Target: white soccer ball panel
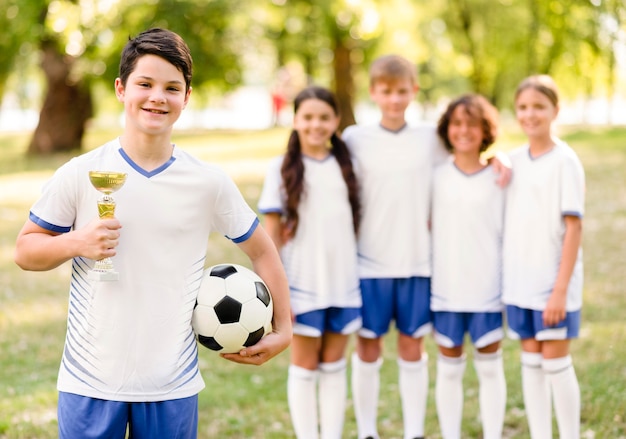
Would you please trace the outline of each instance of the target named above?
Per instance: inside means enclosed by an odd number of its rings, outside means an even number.
[[[259,300],[255,298],[243,304],[239,323],[250,332],[256,331],[258,329],[263,327],[267,319],[268,312],[268,308]]]
[[[262,282],[261,278],[257,273],[250,269],[244,266],[236,264],[230,264],[233,266],[237,269],[238,273],[240,273],[248,277],[253,281],[257,281]]]
[[[236,273],[224,279],[226,294],[232,297],[242,303],[249,301],[256,298],[256,287],[254,281],[248,276],[241,273]]]
[[[238,323],[233,323],[231,324],[223,324],[218,327],[214,335],[215,340],[224,348],[219,353],[235,353],[244,348],[244,344],[249,336],[249,331]]]
[[[205,275],[204,275],[198,292],[197,301],[199,305],[213,306],[222,299],[225,294],[226,290],[224,279],[209,275],[210,271],[205,271]]]
[[[195,333],[208,337],[212,336],[217,330],[220,325],[220,323],[212,306],[209,306],[198,304],[194,310],[192,317],[192,326]]]

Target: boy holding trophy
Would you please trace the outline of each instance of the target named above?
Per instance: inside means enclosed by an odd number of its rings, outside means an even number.
[[[230,178],[218,168],[195,158],[171,144],[172,127],[189,101],[191,91],[192,61],[187,44],[175,33],[161,29],[149,29],[128,42],[122,54],[115,92],[125,111],[125,126],[121,137],[69,161],[58,169],[31,209],[29,218],[17,237],[15,261],[23,270],[46,271],[72,260],[67,335],[58,378],[58,417],[60,438],[124,438],[128,427],[131,438],[195,438],[197,434],[198,392],[205,386],[198,367],[197,345],[190,323],[206,257],[209,233],[216,232],[228,237],[246,253],[253,267],[267,284],[274,298],[274,331],[255,345],[235,354],[223,354],[224,358],[239,363],[262,364],[284,350],[290,342],[291,328],[287,282],[276,248]],[[100,191],[109,196],[108,205],[98,205]],[[111,257],[111,263],[93,270],[95,262]]]

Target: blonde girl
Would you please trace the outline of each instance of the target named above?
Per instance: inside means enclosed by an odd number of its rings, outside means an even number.
[[[514,176],[507,192],[503,254],[503,300],[507,306],[507,320],[512,335],[521,340],[522,388],[530,432],[533,439],[552,438],[552,405],[555,411],[560,438],[577,439],[580,433],[580,390],[570,354],[570,341],[578,336],[581,316],[583,277],[583,268],[581,244],[585,186],[584,170],[575,152],[554,134],[552,128],[559,112],[558,90],[554,82],[547,74],[528,77],[519,85],[515,97],[515,111],[517,119],[528,139],[528,143],[512,153],[511,158]]]

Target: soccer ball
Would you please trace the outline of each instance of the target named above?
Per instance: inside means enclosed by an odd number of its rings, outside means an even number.
[[[273,302],[269,290],[261,278],[253,271],[243,266],[235,264],[222,264],[205,268],[192,317],[192,326],[197,336],[198,342],[209,349],[223,353],[235,353],[246,347],[254,345],[265,335],[272,331]]]

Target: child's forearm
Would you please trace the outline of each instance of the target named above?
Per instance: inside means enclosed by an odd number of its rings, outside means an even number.
[[[265,215],[264,222],[263,226],[267,233],[270,237],[279,251],[283,246],[281,218],[279,214],[275,213],[269,213]]]
[[[22,230],[18,236],[14,254],[14,260],[17,265],[24,270],[31,271],[45,271],[53,269],[61,265],[68,260],[72,259],[77,251],[76,249],[79,244],[71,233],[59,235],[37,230],[38,226],[27,224]]]
[[[291,339],[291,312],[288,281],[281,261],[277,250],[268,233],[263,228],[257,228],[250,239],[240,245],[252,262],[254,271],[262,278],[267,285],[272,295],[274,305],[274,317],[273,324],[275,332],[283,332]]]
[[[565,235],[563,241],[560,265],[556,280],[554,286],[553,291],[566,294],[572,273],[573,273],[582,239],[582,221],[579,217],[571,216],[565,216],[564,220],[566,227]]]

